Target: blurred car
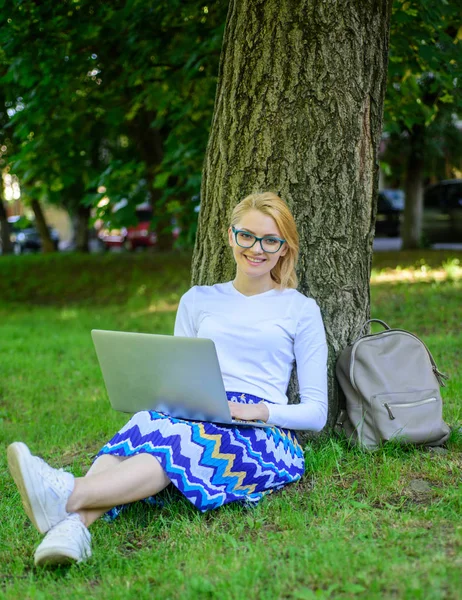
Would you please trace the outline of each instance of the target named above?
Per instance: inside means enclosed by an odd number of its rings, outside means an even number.
[[[424,190],[423,201],[422,226],[422,240],[424,244],[429,245],[437,243],[462,243],[462,179],[454,179],[450,180],[444,180],[429,186]],[[400,227],[403,216],[405,196],[403,190],[380,190],[378,197],[378,206],[376,226],[376,235],[400,236]]]
[[[157,233],[151,230],[151,223],[153,216],[152,208],[149,203],[144,203],[137,206],[135,212],[137,223],[133,225],[116,229],[112,228],[102,227],[98,233],[98,237],[101,241],[106,249],[122,247],[130,251],[134,251],[140,248],[146,248],[155,247],[157,243]],[[179,229],[174,227],[172,233],[175,240],[179,234]]]
[[[401,216],[404,209],[405,196],[403,190],[397,189],[384,189],[378,192],[378,200],[376,222],[375,232],[377,236],[381,236],[398,237],[400,233],[400,228]]]
[[[153,214],[150,205],[146,204],[142,204],[137,207],[135,212],[137,223],[131,226],[118,228],[103,227],[99,230],[98,235],[99,239],[103,242],[105,248],[108,249],[116,247],[124,247],[128,250],[132,251],[141,247],[145,248],[155,246],[157,241],[157,237],[156,233],[150,230],[150,227]]]
[[[423,205],[424,204],[422,229],[424,241],[429,244],[441,242],[452,243],[462,243],[462,179],[454,179],[450,180],[444,180],[425,188]]]
[[[21,216],[14,216],[8,217],[8,221],[10,229],[10,237],[13,247],[13,253],[19,255],[28,252],[39,252],[42,248],[42,242],[38,231],[33,222]],[[58,250],[59,242],[60,241],[58,232],[53,228],[49,226],[50,236],[56,250]]]

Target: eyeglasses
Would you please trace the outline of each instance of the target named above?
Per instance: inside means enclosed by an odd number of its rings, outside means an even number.
[[[263,251],[269,253],[274,253],[278,252],[286,240],[273,236],[258,237],[244,230],[238,230],[232,225],[232,230],[234,234],[236,243],[241,247],[246,248],[252,248],[258,240]]]

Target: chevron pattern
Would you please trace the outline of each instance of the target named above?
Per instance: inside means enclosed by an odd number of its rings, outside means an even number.
[[[277,427],[259,428],[219,425],[215,423],[187,421],[153,411],[144,411],[135,414],[125,426],[105,445],[97,455],[110,454],[121,456],[130,456],[145,452],[156,456],[175,487],[202,512],[217,508],[230,502],[256,503],[266,494],[300,478],[304,470],[303,452],[294,433]],[[228,400],[246,403],[256,403],[262,400],[252,395],[228,392]],[[121,512],[119,506],[112,515]]]

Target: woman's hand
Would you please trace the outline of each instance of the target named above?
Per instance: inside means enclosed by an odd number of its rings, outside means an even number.
[[[247,421],[260,420],[266,422],[269,417],[269,411],[267,407],[264,403],[252,404],[245,404],[228,401],[229,407],[233,418]]]

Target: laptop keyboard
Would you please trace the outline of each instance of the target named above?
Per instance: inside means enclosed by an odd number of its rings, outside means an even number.
[[[239,425],[246,425],[256,427],[270,427],[272,426],[263,421],[259,420],[246,420],[232,419],[232,424]]]

